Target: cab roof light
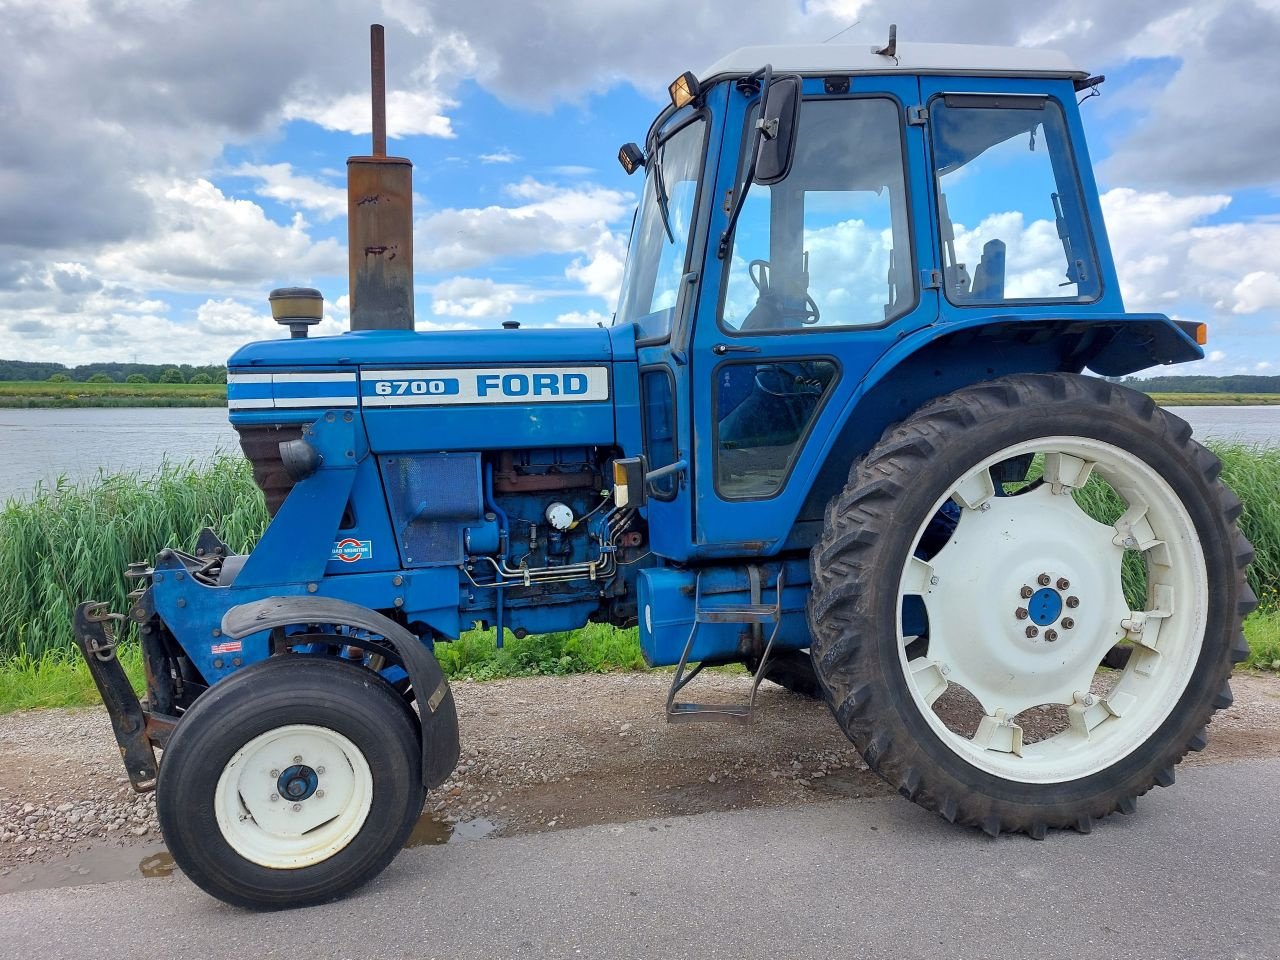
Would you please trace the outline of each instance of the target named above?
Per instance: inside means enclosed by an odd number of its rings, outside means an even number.
[[[1195,340],[1197,344],[1202,346],[1208,344],[1208,328],[1206,323],[1198,323],[1195,329]]]
[[[699,81],[691,71],[685,71],[669,85],[669,92],[673,106],[678,109],[697,99],[701,92]]]
[[[629,175],[645,165],[645,157],[643,151],[633,141],[622,146],[619,150],[618,159],[625,172]]]

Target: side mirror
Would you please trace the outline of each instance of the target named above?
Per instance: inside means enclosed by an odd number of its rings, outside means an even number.
[[[786,177],[792,165],[801,101],[801,79],[797,76],[787,76],[773,79],[768,85],[762,115],[758,123],[761,134],[756,160],[754,182],[766,185],[777,183]]]

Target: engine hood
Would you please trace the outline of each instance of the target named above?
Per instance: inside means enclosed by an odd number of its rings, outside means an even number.
[[[520,362],[544,363],[636,360],[632,328],[592,328],[439,331],[435,332],[375,331],[350,332],[330,337],[260,341],[245,345],[234,353],[228,362],[230,368],[291,368],[311,366],[338,367],[350,365],[427,365]]]

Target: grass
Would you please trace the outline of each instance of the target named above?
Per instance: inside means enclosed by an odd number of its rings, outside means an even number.
[[[140,384],[33,381],[0,381],[0,407],[155,407],[226,406],[226,386],[222,384]]]
[[[0,513],[0,712],[27,707],[83,704],[97,701],[86,668],[71,651],[71,612],[78,601],[88,598],[109,602],[115,610],[125,610],[128,582],[120,574],[130,561],[149,559],[165,545],[190,549],[203,526],[213,526],[235,550],[249,550],[266,524],[266,511],[246,461],[234,455],[199,464],[168,465],[156,477],[102,476],[93,482],[38,489],[31,499],[8,502]],[[509,635],[501,651],[495,648],[492,633],[473,632],[436,649],[449,677],[485,680],[506,677],[638,669],[643,666],[636,632],[592,623],[581,630],[516,639]],[[1223,463],[1223,478],[1245,503],[1240,526],[1258,554],[1248,576],[1262,606],[1245,625],[1252,654],[1246,666],[1280,669],[1280,532],[1280,449],[1227,444],[1214,446]],[[1107,499],[1108,490],[1091,487],[1080,493],[1085,507],[1101,518],[1118,514],[1118,504]],[[1141,596],[1144,574],[1139,565],[1126,570],[1129,592]],[[134,652],[124,654],[135,680],[140,683],[140,665]]]
[[[1280,405],[1280,394],[1214,393],[1182,393],[1157,392],[1149,394],[1160,406],[1223,405]]]

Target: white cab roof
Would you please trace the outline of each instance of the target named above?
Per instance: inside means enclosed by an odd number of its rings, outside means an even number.
[[[699,74],[699,80],[750,74],[766,64],[771,64],[775,73],[795,73],[811,75],[887,74],[891,73],[1072,78],[1088,76],[1088,72],[1080,68],[1064,53],[1054,50],[976,45],[898,42],[896,58],[877,54],[875,50],[884,45],[842,44],[781,45],[743,47],[724,57]]]

